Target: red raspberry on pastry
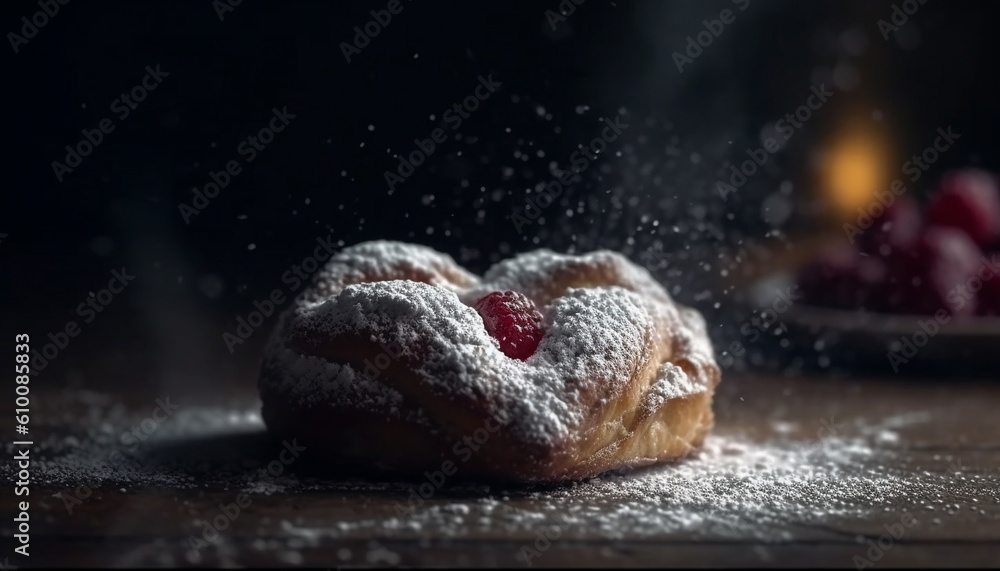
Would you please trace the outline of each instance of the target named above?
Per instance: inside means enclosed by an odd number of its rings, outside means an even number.
[[[498,341],[501,350],[509,357],[524,361],[533,354],[542,338],[541,316],[532,301],[522,294],[512,291],[490,293],[476,302],[475,308],[482,317],[487,332]]]

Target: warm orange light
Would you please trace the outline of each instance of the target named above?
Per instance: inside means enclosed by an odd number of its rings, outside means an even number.
[[[886,186],[887,149],[875,132],[853,129],[835,140],[827,155],[823,170],[823,181],[830,205],[840,214],[856,214],[857,208],[865,206],[875,198],[875,192]]]

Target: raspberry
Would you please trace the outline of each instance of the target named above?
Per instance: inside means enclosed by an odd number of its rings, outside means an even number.
[[[892,312],[920,315],[932,315],[943,308],[954,316],[968,316],[976,311],[976,298],[968,289],[968,285],[979,269],[981,252],[965,233],[953,228],[941,227],[930,227],[924,231],[913,248],[907,251],[897,251],[885,258],[889,274],[888,288],[884,291],[886,308]]]
[[[916,203],[907,197],[898,197],[895,202],[886,208],[881,216],[877,217],[869,229],[861,236],[859,246],[861,251],[873,255],[887,256],[893,249],[904,249],[914,245],[921,229],[921,216],[920,211]]]
[[[941,183],[938,193],[931,199],[926,211],[927,223],[931,225],[954,227],[965,231],[979,247],[989,247],[1000,238],[1000,196],[998,192],[996,179],[987,172],[971,169],[946,174]]]
[[[482,318],[487,332],[499,342],[501,351],[509,357],[524,361],[535,352],[543,335],[541,324],[542,317],[532,301],[521,293],[509,291],[491,293],[478,300],[474,307]]]

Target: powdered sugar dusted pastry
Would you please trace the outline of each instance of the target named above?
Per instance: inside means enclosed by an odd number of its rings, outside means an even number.
[[[618,254],[605,250],[577,256],[538,250],[497,263],[481,278],[464,270],[448,256],[422,246],[382,241],[353,245],[332,258],[311,287],[282,316],[266,350],[259,384],[265,421],[271,431],[283,437],[294,437],[333,464],[359,464],[406,472],[431,470],[516,481],[553,481],[588,477],[612,469],[647,465],[683,456],[701,443],[713,424],[712,396],[720,376],[700,313],[680,305],[645,271]]]

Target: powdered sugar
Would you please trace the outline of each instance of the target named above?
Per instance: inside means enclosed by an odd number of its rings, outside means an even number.
[[[307,306],[313,303],[322,303],[342,289],[346,284],[367,281],[381,281],[397,279],[401,276],[416,276],[430,284],[450,288],[468,287],[480,281],[477,277],[458,266],[451,257],[424,246],[388,241],[373,241],[359,244],[345,249],[336,255],[318,275],[312,287],[299,299],[299,303]]]
[[[694,381],[676,365],[668,362],[661,365],[657,372],[656,379],[650,388],[642,404],[643,408],[649,411],[654,411],[658,409],[669,399],[679,398],[700,392],[705,389]]]
[[[294,476],[286,475],[273,476],[266,468],[260,468],[247,477],[247,482],[242,491],[252,494],[263,495],[282,494],[287,492],[290,488],[294,488],[298,486],[299,482]]]
[[[908,452],[906,446],[923,447],[907,435],[918,434],[943,417],[919,410],[874,421],[844,418],[815,432],[830,435],[818,440],[795,435],[814,432],[802,416],[763,418],[753,431],[728,416],[698,454],[673,464],[623,473],[613,473],[567,485],[522,488],[449,483],[433,496],[410,503],[423,481],[395,482],[317,479],[301,473],[295,463],[276,479],[264,469],[279,453],[268,444],[255,402],[243,402],[224,407],[185,405],[138,449],[113,466],[107,465],[108,454],[126,451],[118,436],[142,417],[128,414],[104,394],[87,393],[83,411],[73,412],[51,393],[46,395],[40,421],[58,414],[74,431],[73,437],[49,428],[32,453],[34,493],[53,518],[70,518],[53,492],[68,494],[85,484],[98,492],[83,502],[103,502],[124,486],[131,494],[174,495],[180,509],[202,490],[249,494],[255,499],[243,517],[273,535],[254,550],[278,551],[330,545],[325,541],[436,537],[466,539],[501,536],[532,545],[538,532],[560,540],[627,540],[680,541],[690,538],[768,541],[842,539],[843,530],[882,532],[882,522],[898,521],[901,513],[911,513],[919,525],[936,526],[954,519],[967,523],[971,511],[984,518],[1000,516],[1000,487],[994,474],[975,468],[974,449],[966,448],[968,467],[948,453]],[[226,533],[204,553],[232,563],[252,556]],[[183,551],[166,557],[163,550],[178,547],[173,543],[160,549],[141,547],[120,561],[137,564],[184,560]],[[279,513],[264,505],[269,494],[279,503],[305,497],[322,505]],[[354,517],[331,516],[346,503],[359,508]],[[196,521],[215,512],[194,511],[189,528],[199,530]],[[0,464],[0,475],[13,478],[14,463]],[[738,401],[732,394],[719,410],[732,410]],[[349,557],[352,562],[364,561],[365,548]]]
[[[398,405],[402,402],[402,397],[398,392],[346,365],[337,364],[318,357],[302,355],[283,346],[272,349],[277,353],[276,359],[284,365],[276,369],[274,379],[279,390],[305,402],[323,400],[327,394],[337,394],[342,400],[364,408],[375,408],[385,411],[389,417],[398,417]]]
[[[986,474],[905,471],[901,452],[879,448],[877,437],[890,422],[853,426],[853,437],[831,437],[818,441],[775,439],[763,442],[727,434],[710,437],[699,455],[672,465],[643,469],[627,474],[612,474],[567,486],[529,491],[487,489],[449,490],[449,498],[426,500],[405,516],[384,515],[327,527],[301,519],[284,525],[286,532],[316,542],[323,537],[354,538],[375,534],[386,537],[440,536],[472,537],[493,532],[532,538],[537,531],[557,528],[561,538],[674,538],[692,535],[729,539],[780,541],[836,533],[837,524],[877,518],[881,512],[913,512],[918,522],[930,523],[914,501],[973,504],[1000,504],[1000,486]],[[406,486],[402,486],[400,505],[411,505]],[[927,421],[926,417],[910,416],[909,423]],[[454,495],[473,497],[457,504]]]
[[[129,447],[123,437],[140,424],[143,417],[127,414],[123,407],[105,398],[89,398],[82,411],[76,410],[80,403],[69,403],[68,392],[47,395],[51,409],[59,413],[62,421],[75,428],[73,435],[65,436],[61,432],[45,431],[45,439],[36,439],[37,448],[32,457],[33,481],[43,485],[118,489],[124,483],[130,488],[151,486],[184,489],[230,484],[236,474],[243,479],[246,470],[254,465],[252,457],[240,456],[231,445],[227,454],[213,450],[210,461],[192,445],[200,439],[238,440],[249,431],[260,431],[263,426],[259,411],[244,404],[230,407],[206,406],[183,406],[142,440],[132,439]],[[0,466],[1,473],[10,466]]]

